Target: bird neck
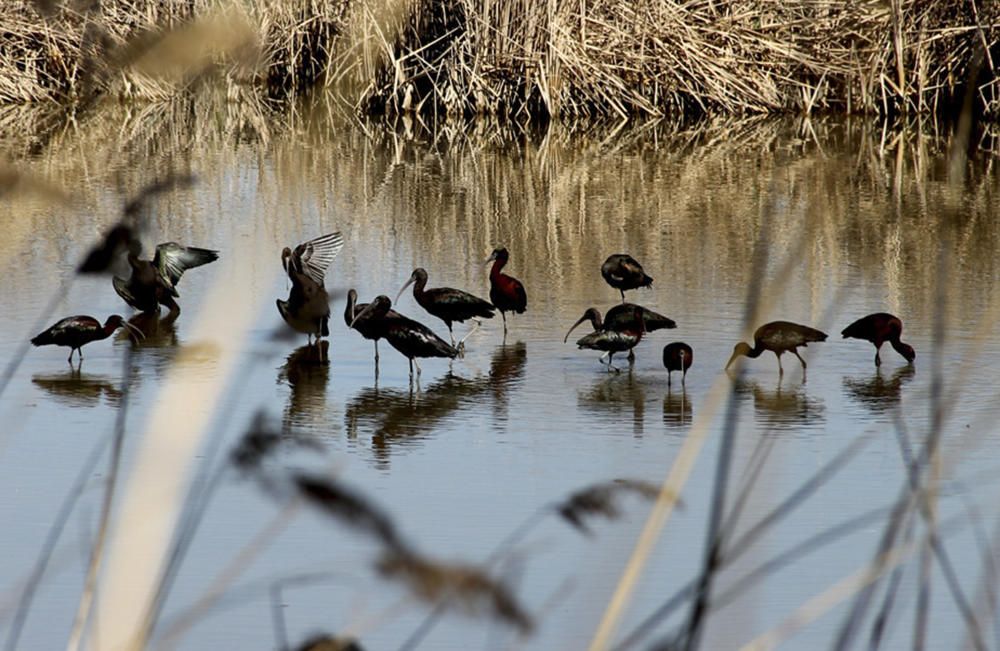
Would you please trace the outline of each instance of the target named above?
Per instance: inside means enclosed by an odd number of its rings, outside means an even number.
[[[896,351],[905,357],[908,354],[907,345],[902,342],[901,341],[899,332],[893,332],[888,341]]]
[[[413,287],[413,292],[414,298],[417,298],[418,300],[423,296],[427,283],[427,276],[420,276],[415,279]]]
[[[746,353],[746,356],[750,358],[758,358],[766,350],[763,346],[756,342],[755,341],[755,346],[751,350]]]
[[[355,312],[357,297],[353,294],[349,294],[347,300],[347,304],[345,310],[345,318],[353,320],[355,316]]]
[[[497,258],[493,263],[490,274],[491,278],[496,279],[500,277],[502,268],[507,264],[507,259]]]
[[[120,326],[112,323],[105,323],[103,326],[101,331],[102,333],[101,339],[104,339],[112,335]]]

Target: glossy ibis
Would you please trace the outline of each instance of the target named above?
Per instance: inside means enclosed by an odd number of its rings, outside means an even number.
[[[133,240],[129,246],[128,261],[132,271],[128,281],[117,276],[112,279],[114,289],[127,304],[136,309],[148,313],[157,312],[160,304],[166,306],[171,313],[180,313],[180,308],[174,299],[179,297],[176,286],[185,271],[218,260],[218,251],[194,247],[186,247],[174,242],[161,243],[157,246],[152,261],[139,258],[141,248],[137,240]]]
[[[654,311],[632,303],[624,303],[614,306],[607,311],[603,320],[599,311],[594,307],[589,308],[572,328],[589,319],[595,332],[603,330],[613,330],[636,329],[637,324],[636,315],[636,310],[641,311],[643,324],[646,333],[662,329],[669,329],[676,328],[676,323],[671,319]],[[630,361],[634,360],[634,351],[630,348],[628,357]]]
[[[576,345],[581,349],[589,349],[606,351],[600,358],[601,364],[607,356],[608,372],[619,370],[612,365],[613,354],[633,349],[640,341],[646,330],[641,306],[632,305],[632,321],[614,330],[600,328],[600,313],[594,308],[589,308],[584,314],[570,329],[564,338],[564,343],[568,340],[568,336],[580,323],[589,320],[595,325],[595,331],[577,340]]]
[[[53,345],[70,347],[71,351],[68,360],[71,364],[74,351],[79,351],[79,358],[82,363],[82,347],[91,342],[109,338],[118,328],[125,327],[137,333],[141,337],[141,332],[134,328],[118,315],[113,315],[108,318],[103,325],[95,318],[83,314],[62,319],[30,340],[34,346]]]
[[[842,331],[843,338],[855,338],[869,341],[876,347],[875,366],[881,366],[880,348],[887,340],[892,346],[907,362],[912,364],[915,358],[915,352],[912,346],[901,341],[902,323],[900,319],[890,313],[873,313],[855,321]]]
[[[356,330],[365,338],[373,341],[375,349],[375,361],[377,373],[379,361],[378,342],[383,336],[383,327],[371,312],[365,318],[354,321],[369,305],[368,303],[357,304],[358,296],[356,290],[352,288],[348,292],[344,318],[347,326]],[[394,319],[403,316],[391,309],[380,319]]]
[[[490,274],[490,299],[492,303],[501,313],[504,324],[504,335],[507,335],[506,311],[512,311],[520,314],[525,311],[527,303],[526,292],[521,282],[514,278],[500,272],[509,260],[509,251],[502,247],[494,250],[485,263],[493,262]]]
[[[807,366],[806,361],[797,353],[797,348],[801,346],[807,346],[809,342],[821,342],[826,340],[826,334],[814,328],[785,321],[775,321],[760,326],[754,333],[754,345],[753,349],[746,342],[740,342],[735,345],[733,353],[725,368],[729,368],[739,356],[744,355],[751,358],[757,358],[765,351],[769,350],[776,354],[779,365],[779,375],[783,375],[783,369],[781,363],[781,355],[786,352],[792,352],[801,362],[804,372]]]
[[[486,301],[462,290],[446,287],[426,289],[428,277],[426,270],[418,267],[412,273],[410,278],[399,291],[395,299],[396,304],[403,292],[409,285],[413,284],[413,295],[419,305],[432,315],[444,321],[449,331],[452,346],[456,346],[452,328],[452,322],[461,322],[478,317],[485,318],[493,318],[495,307]],[[464,346],[464,342],[478,326],[478,320],[476,326],[456,345],[460,351]]]
[[[645,273],[640,263],[627,254],[613,254],[606,259],[601,268],[601,273],[606,282],[614,288],[619,289],[624,304],[625,300],[624,291],[638,288],[651,286],[653,279]]]
[[[294,250],[285,247],[282,252],[282,264],[291,282],[291,287],[288,300],[276,300],[278,310],[285,322],[297,331],[308,335],[310,344],[313,337],[329,336],[329,297],[324,285],[324,278],[327,268],[343,246],[343,236],[338,232],[333,232],[298,245]]]
[[[681,342],[673,342],[666,345],[663,350],[663,365],[668,371],[668,387],[671,382],[671,376],[673,371],[682,371],[682,385],[685,385],[686,373],[693,363],[693,350],[688,344]]]
[[[414,358],[444,357],[453,359],[459,354],[458,350],[440,338],[424,325],[397,313],[396,317],[389,317],[392,301],[385,295],[379,295],[374,301],[356,315],[350,327],[356,327],[360,323],[365,323],[365,327],[373,328],[394,348],[409,359],[410,367],[410,377],[412,381],[415,366],[418,379],[421,371]]]

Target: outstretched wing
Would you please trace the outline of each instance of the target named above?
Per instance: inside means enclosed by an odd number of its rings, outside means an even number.
[[[340,232],[332,232],[301,244],[296,247],[292,255],[292,264],[299,272],[307,275],[319,285],[323,285],[326,270],[344,245],[344,238]]]
[[[178,295],[174,288],[186,270],[212,262],[218,259],[218,251],[192,247],[185,247],[173,242],[167,242],[157,246],[153,262],[160,276],[173,295]]]
[[[125,280],[115,276],[112,280],[115,291],[129,306],[136,307],[137,302],[134,296],[130,290],[129,284]]]

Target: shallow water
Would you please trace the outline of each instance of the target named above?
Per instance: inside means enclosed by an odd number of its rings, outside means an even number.
[[[965,594],[981,605],[978,535],[989,537],[996,521],[997,368],[998,178],[991,157],[978,153],[957,174],[948,166],[947,136],[853,121],[739,121],[513,133],[481,125],[475,128],[360,125],[318,106],[279,116],[242,107],[180,105],[103,109],[57,128],[22,112],[3,116],[5,150],[29,173],[71,193],[70,207],[19,194],[2,203],[0,360],[12,360],[49,299],[130,194],[167,170],[194,171],[200,182],[154,201],[143,238],[148,250],[167,239],[222,251],[219,262],[187,272],[180,286],[182,313],[174,323],[151,324],[123,370],[127,336],[88,345],[80,372],[70,371],[65,349],[31,349],[1,398],[0,519],[7,526],[0,566],[0,631],[8,634],[11,609],[86,455],[107,436],[127,403],[123,490],[176,356],[195,360],[198,392],[225,388],[208,406],[213,425],[189,471],[220,464],[260,410],[273,428],[311,443],[281,452],[266,465],[275,477],[290,470],[333,472],[383,507],[415,548],[441,560],[478,562],[537,509],[594,482],[624,477],[662,482],[695,423],[707,423],[710,431],[677,510],[664,529],[621,626],[619,637],[699,572],[725,413],[709,399],[713,384],[732,394],[737,431],[729,496],[732,505],[752,482],[737,529],[745,532],[856,439],[866,436],[866,445],[789,516],[775,523],[718,578],[719,594],[751,570],[812,535],[895,500],[905,484],[898,432],[916,449],[932,428],[932,369],[940,359],[944,396],[938,518]],[[217,574],[288,506],[284,497],[233,471],[215,493],[165,608],[157,639],[167,648],[266,648],[275,645],[268,585],[302,573],[324,573],[313,582],[287,584],[280,594],[289,637],[295,643],[314,631],[352,631],[371,649],[397,649],[429,611],[374,573],[372,542],[308,509],[296,511],[239,571],[224,600],[181,629],[184,611],[212,586]],[[551,517],[522,542],[510,579],[539,626],[524,642],[489,618],[450,615],[431,631],[423,648],[584,648],[596,628],[649,511],[648,503],[626,497],[618,521],[590,520],[590,538]],[[406,360],[383,342],[377,383],[371,345],[343,324],[345,290],[356,287],[362,300],[398,291],[416,265],[428,269],[431,286],[452,286],[488,295],[487,254],[501,244],[512,251],[507,270],[528,288],[529,311],[512,319],[505,344],[498,317],[470,337],[464,359],[425,361],[418,385],[408,383]],[[772,628],[810,598],[864,566],[875,552],[883,517],[759,579],[709,618],[703,648],[735,648]],[[605,311],[620,299],[598,274],[604,257],[624,250],[637,257],[655,282],[628,297],[672,317],[679,328],[646,336],[631,370],[609,375],[593,353],[562,342],[567,328],[591,305]],[[67,640],[97,523],[107,465],[102,461],[87,482],[31,608],[19,648],[55,648]],[[285,336],[273,301],[286,295],[279,250],[336,228],[348,239],[326,281],[334,297],[328,366],[311,365],[303,336]],[[782,318],[822,328],[831,339],[807,348],[808,375],[787,355],[782,378],[770,353],[747,363],[743,378],[721,374],[734,344],[744,334],[749,305],[754,325]],[[883,309],[899,315],[918,358],[911,368],[886,345],[879,371],[869,343],[840,339],[838,332],[857,317]],[[77,278],[45,325],[69,314],[128,314],[106,277]],[[928,648],[956,649],[966,630],[938,569],[934,573]],[[887,648],[910,648],[919,573],[919,555],[907,559]],[[818,648],[832,638],[847,612],[842,604],[797,632],[789,648]],[[662,346],[678,339],[693,345],[696,361],[684,384],[668,381],[660,360]],[[407,291],[395,307],[446,335],[444,324],[425,314]],[[219,295],[235,302],[241,314],[203,324]],[[682,620],[677,616],[657,629],[656,640]]]

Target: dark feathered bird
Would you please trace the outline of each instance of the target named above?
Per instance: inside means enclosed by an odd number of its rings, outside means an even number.
[[[601,274],[607,283],[620,291],[623,304],[625,300],[624,291],[638,288],[651,286],[653,279],[645,273],[640,263],[627,254],[613,254],[606,259],[601,268]]]
[[[593,307],[589,308],[570,330],[570,332],[581,323],[589,320],[593,327],[594,331],[609,330],[617,331],[638,329],[638,323],[636,319],[637,310],[641,313],[644,331],[648,333],[661,329],[669,329],[676,328],[676,323],[671,319],[654,311],[632,303],[624,303],[611,307],[606,313],[603,320],[599,311]],[[635,358],[633,349],[629,349],[628,358],[631,362]]]
[[[329,336],[329,297],[324,285],[325,273],[331,262],[343,246],[343,236],[338,232],[333,232],[298,245],[294,250],[285,247],[282,252],[282,264],[291,282],[291,287],[288,300],[276,300],[278,310],[285,322],[297,331],[306,334],[311,342],[313,337]]]
[[[589,320],[594,325],[595,331],[577,340],[576,345],[581,349],[589,349],[605,351],[605,355],[600,357],[601,364],[607,356],[608,371],[618,371],[612,364],[614,354],[619,352],[630,351],[640,342],[646,330],[643,318],[643,308],[636,305],[631,305],[632,315],[631,319],[622,318],[617,329],[608,329],[606,323],[602,325],[600,314],[595,308],[589,308],[583,315],[570,329],[564,338],[564,343],[568,340],[568,336],[579,324]]]
[[[185,271],[218,260],[218,251],[192,247],[185,247],[173,242],[162,243],[157,246],[152,261],[139,258],[140,248],[138,242],[133,240],[129,248],[128,261],[132,269],[131,277],[127,280],[115,276],[112,281],[114,289],[127,304],[136,309],[148,313],[157,312],[160,304],[167,306],[171,313],[180,313],[180,308],[174,299],[179,297],[176,286]]]
[[[407,287],[413,283],[413,296],[422,307],[432,315],[444,321],[449,330],[452,345],[456,346],[452,328],[452,322],[461,322],[475,318],[493,318],[495,307],[486,301],[462,290],[446,287],[426,289],[428,278],[427,272],[422,268],[417,268],[412,273],[410,278],[399,291],[395,299],[396,304]],[[475,329],[475,327],[456,345],[461,351],[464,342]]]
[[[769,350],[775,353],[778,359],[779,367],[779,374],[783,374],[783,369],[781,363],[781,355],[786,352],[792,352],[801,362],[804,371],[807,366],[805,361],[798,353],[796,348],[804,346],[811,342],[821,342],[826,340],[826,334],[814,328],[785,321],[775,321],[763,325],[754,332],[754,345],[753,349],[746,342],[740,342],[735,345],[733,354],[726,366],[727,370],[739,356],[744,355],[751,358],[757,358],[765,351]]]
[[[357,304],[357,292],[353,288],[348,291],[347,302],[344,315],[344,319],[347,326],[356,330],[365,338],[373,341],[375,349],[375,363],[377,372],[379,363],[378,340],[383,337],[383,327],[372,313],[361,319],[355,320],[370,305],[367,303]],[[387,313],[379,318],[384,319],[392,319],[401,317],[400,313],[390,309]]]
[[[509,261],[509,251],[502,247],[494,250],[486,261],[487,264],[493,262],[490,273],[490,299],[493,305],[501,312],[504,324],[504,336],[507,332],[506,311],[512,311],[520,314],[525,312],[527,303],[526,291],[520,281],[508,275],[500,272]]]
[[[410,365],[410,376],[412,380],[414,367],[419,378],[421,370],[414,358],[438,357],[453,358],[459,354],[458,350],[440,338],[424,325],[397,313],[395,317],[389,317],[392,301],[385,295],[381,295],[355,316],[352,327],[356,327],[358,323],[367,321],[366,327],[374,328],[373,334],[377,334],[388,341],[391,346],[408,358]]]
[[[887,340],[892,346],[909,364],[915,360],[915,352],[912,346],[901,341],[902,323],[898,317],[888,313],[874,313],[857,320],[842,331],[843,338],[855,338],[869,341],[876,347],[875,366],[881,366],[880,348]]]
[[[663,365],[668,371],[668,387],[671,382],[671,376],[673,371],[682,371],[682,386],[685,382],[687,370],[693,365],[693,350],[688,344],[681,342],[673,342],[666,345],[663,350]]]
[[[82,347],[91,342],[109,338],[118,328],[125,327],[136,332],[141,335],[136,329],[132,327],[119,315],[113,315],[108,318],[103,325],[95,318],[83,314],[62,319],[30,340],[34,346],[53,345],[70,347],[71,351],[67,361],[71,362],[74,351],[79,351],[79,358],[82,362]]]

